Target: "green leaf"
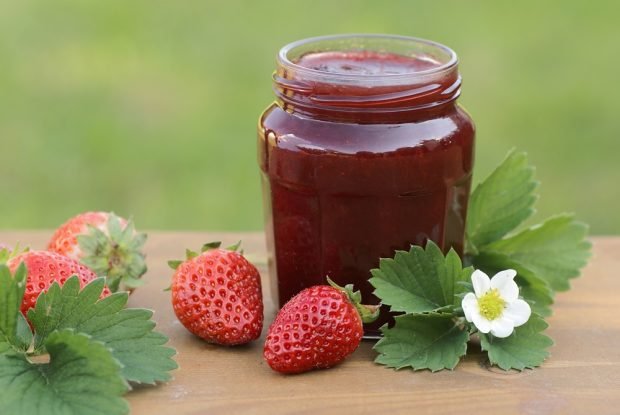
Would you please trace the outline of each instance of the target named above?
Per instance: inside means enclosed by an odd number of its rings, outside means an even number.
[[[134,289],[144,285],[145,281],[144,280],[139,278],[126,277],[122,279],[124,286],[129,289]]]
[[[458,281],[468,281],[473,270],[469,267],[463,270],[461,260],[455,251],[451,250],[445,257],[436,244],[429,240],[425,249],[418,246],[412,246],[409,252],[403,251],[397,251],[394,259],[380,259],[380,268],[371,270],[372,276],[370,282],[375,288],[374,294],[381,299],[383,304],[390,305],[392,312],[420,313],[435,312],[449,309],[454,306],[458,306],[460,302],[455,296],[465,288]]]
[[[111,213],[108,218],[107,227],[108,232],[112,241],[120,241],[122,237],[122,226],[119,217],[113,213]]]
[[[226,250],[235,251],[235,252],[240,248],[242,241],[240,240],[234,244],[227,247]]]
[[[542,224],[534,226],[519,233],[488,245],[485,250],[507,256],[513,261],[526,268],[538,277],[546,281],[553,290],[564,291],[570,288],[569,279],[577,277],[580,273],[580,269],[585,266],[590,255],[591,244],[585,239],[587,234],[588,226],[574,220],[572,215],[560,215],[549,219]]]
[[[107,245],[109,238],[103,231],[91,225],[88,225],[88,233],[77,235],[76,239],[77,239],[80,249],[84,252],[86,258],[94,257],[98,257],[105,253],[108,250]]]
[[[5,246],[0,244],[0,263],[5,264],[10,258],[12,253],[11,249]]]
[[[549,356],[548,348],[553,345],[553,341],[549,337],[542,333],[549,325],[538,315],[533,313],[527,323],[522,326],[516,328],[514,333],[510,336],[506,338],[498,338],[488,334],[479,333],[482,350],[488,351],[489,361],[494,364],[505,370],[515,369],[521,371],[527,368],[533,368],[541,365],[545,359]]]
[[[206,252],[206,251],[219,248],[221,246],[221,242],[219,241],[213,241],[215,242],[210,242],[203,244],[202,249],[201,247],[201,252]]]
[[[554,302],[554,294],[552,290],[546,285],[524,285],[520,290],[521,295],[530,305],[533,313],[539,314],[544,317],[549,317],[552,313],[551,306]]]
[[[394,328],[382,327],[383,338],[373,347],[380,354],[374,362],[398,369],[410,367],[416,370],[428,369],[434,372],[443,369],[453,369],[458,363],[460,359],[466,352],[469,333],[461,327],[456,326],[451,315],[431,314],[427,315],[410,315],[396,316]]]
[[[128,299],[128,293],[115,293],[99,301],[104,285],[104,279],[100,278],[91,282],[80,291],[79,280],[75,275],[66,281],[62,288],[55,282],[47,292],[40,295],[34,308],[29,311],[28,317],[35,329],[35,348],[38,352],[43,350],[47,338],[53,331],[68,328],[92,336],[93,340],[99,341],[112,350],[112,354],[123,365],[122,374],[126,379],[133,382],[153,384],[158,381],[165,381],[170,379],[169,371],[178,367],[171,357],[175,354],[174,349],[163,346],[168,340],[166,336],[153,332],[155,324],[151,319],[153,312],[145,309],[124,309]]]
[[[21,316],[20,308],[26,287],[26,282],[27,272],[25,264],[21,262],[13,277],[8,267],[4,264],[0,264],[0,344],[5,344],[0,346],[0,350],[7,351],[11,346],[19,350],[24,350],[29,348],[23,344],[27,339],[20,337],[25,336],[23,327],[19,326],[19,316]]]
[[[136,232],[134,222],[130,219],[122,230],[118,240],[119,245],[131,245],[133,237]],[[146,238],[141,238],[137,241],[138,245],[138,248],[141,248],[144,243],[146,242]],[[141,236],[145,236],[144,234]]]
[[[512,151],[507,157],[488,177],[477,186],[471,196],[468,207],[467,226],[466,230],[468,250],[475,254],[483,247],[501,238],[520,224],[534,213],[533,206],[537,198],[533,193],[538,184],[534,179],[534,168],[529,165],[525,153],[516,153]]]
[[[118,415],[127,414],[129,410],[127,403],[122,399],[122,395],[129,389],[121,374],[121,366],[104,345],[91,339],[85,335],[66,330],[52,333],[47,339],[45,345],[50,355],[50,363],[40,364],[33,364],[22,355],[0,355],[0,413],[14,415]]]
[[[169,267],[175,270],[184,262],[180,260],[169,260],[167,263]]]
[[[28,351],[33,341],[33,334],[31,329],[26,319],[20,311],[17,316],[17,321],[16,340],[15,345],[19,351],[25,352]]]
[[[135,234],[132,234],[133,238],[128,244],[129,249],[136,251],[138,251],[142,249],[146,242],[147,238],[147,234],[145,233],[139,233]],[[136,229],[132,222],[130,222],[132,229]],[[129,228],[129,224],[128,226],[127,230]]]

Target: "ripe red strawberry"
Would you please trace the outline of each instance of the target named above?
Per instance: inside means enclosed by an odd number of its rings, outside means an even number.
[[[359,291],[353,293],[353,286],[340,287],[327,278],[331,286],[325,285],[314,286],[303,290],[283,306],[269,329],[264,348],[264,358],[272,369],[279,372],[290,374],[331,367],[339,363],[356,350],[363,336],[363,323],[373,322],[378,316],[379,310],[378,306],[367,306],[360,304],[361,296]]]
[[[48,244],[48,250],[64,255],[79,261],[91,268],[97,275],[106,277],[108,286],[114,293],[120,288],[124,290],[130,290],[142,284],[140,278],[146,271],[145,256],[142,249],[146,239],[146,234],[136,233],[133,222],[107,212],[86,212],[70,219],[56,230]]]
[[[38,297],[41,292],[46,292],[55,281],[62,287],[68,278],[74,275],[78,276],[82,288],[97,277],[95,273],[87,267],[75,260],[56,253],[45,251],[27,251],[8,260],[7,264],[12,274],[22,262],[26,264],[27,272],[26,288],[20,311],[27,317],[27,311],[35,305]],[[101,294],[102,299],[110,294],[110,290],[106,286]]]
[[[178,319],[189,331],[209,342],[229,346],[247,343],[258,338],[261,334],[263,323],[263,307],[260,276],[258,270],[237,251],[238,245],[227,249],[219,249],[220,243],[204,244],[201,255],[188,250],[186,261],[169,261],[170,266],[176,270],[171,287],[173,308]]]

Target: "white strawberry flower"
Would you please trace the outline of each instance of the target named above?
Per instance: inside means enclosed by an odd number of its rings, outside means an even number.
[[[519,298],[519,288],[514,281],[517,271],[509,269],[497,273],[490,279],[483,271],[475,270],[471,276],[474,292],[466,294],[462,301],[462,307],[467,321],[472,322],[481,333],[490,333],[496,337],[503,338],[510,336],[515,328],[526,323],[531,315],[531,309],[528,303]]]

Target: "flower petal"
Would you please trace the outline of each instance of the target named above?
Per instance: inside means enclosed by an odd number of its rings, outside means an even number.
[[[521,326],[526,323],[531,315],[531,309],[529,304],[523,300],[518,299],[510,303],[509,303],[504,311],[503,316],[509,319],[513,322],[515,327]]]
[[[499,292],[501,297],[507,302],[511,302],[517,299],[519,294],[519,289],[517,285],[514,281],[514,278],[517,274],[516,270],[508,269],[507,270],[501,271],[494,275],[490,282],[491,288],[496,288]]]
[[[471,317],[474,324],[478,330],[482,333],[488,333],[491,329],[491,325],[490,321],[483,317],[477,309],[472,312],[472,313]]]
[[[489,278],[483,271],[479,270],[475,270],[471,276],[472,283],[476,296],[480,297],[486,293],[491,287]]]
[[[466,294],[462,301],[461,305],[463,309],[467,322],[472,322],[472,316],[473,312],[478,312],[478,302],[475,294],[470,292]]]
[[[514,326],[513,321],[503,316],[490,322],[491,327],[489,332],[496,337],[501,338],[505,338],[511,335],[514,330]]]

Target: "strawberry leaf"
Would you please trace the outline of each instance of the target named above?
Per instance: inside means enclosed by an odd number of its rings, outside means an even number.
[[[549,317],[552,313],[551,305],[554,303],[554,292],[545,284],[543,285],[525,285],[520,288],[520,293],[524,300],[530,304],[532,312],[538,314],[543,317]]]
[[[27,350],[30,345],[25,329],[30,332],[30,342],[32,339],[32,334],[27,326],[24,328],[23,322],[18,319],[23,317],[20,311],[20,306],[25,292],[27,271],[23,262],[16,271],[13,277],[8,267],[4,264],[0,264],[0,352],[8,350],[12,347],[22,351]]]
[[[155,324],[151,319],[153,312],[145,309],[124,309],[128,299],[128,293],[115,293],[101,300],[99,298],[104,287],[104,279],[100,278],[91,282],[80,291],[79,280],[74,276],[67,280],[62,288],[55,282],[47,292],[40,295],[34,308],[29,311],[28,316],[35,330],[35,350],[41,352],[45,349],[48,337],[56,330],[71,329],[91,336],[93,340],[102,342],[122,365],[122,374],[128,381],[152,384],[158,381],[165,381],[170,379],[169,371],[178,367],[172,358],[175,353],[174,349],[163,346],[168,340],[166,336],[153,331]]]
[[[537,198],[533,193],[539,183],[534,180],[534,168],[529,164],[525,153],[510,152],[505,160],[482,182],[478,184],[471,196],[468,207],[467,226],[466,231],[468,252],[476,253],[485,246],[501,238],[513,230],[535,212],[533,206]]]
[[[489,361],[504,370],[515,369],[521,371],[527,368],[533,368],[541,365],[545,359],[549,356],[548,348],[553,345],[553,341],[547,336],[541,333],[549,326],[540,316],[533,314],[525,325],[516,328],[514,333],[510,336],[506,338],[498,338],[488,334],[479,333],[482,350],[488,351]]]
[[[451,315],[433,314],[425,315],[405,315],[395,317],[395,325],[391,328],[384,326],[381,330],[384,337],[373,347],[379,354],[375,361],[388,367],[398,369],[410,367],[416,370],[428,369],[434,372],[444,369],[453,369],[458,363],[461,357],[465,355],[469,336],[468,331],[456,325]]]
[[[28,351],[33,341],[33,334],[31,329],[26,319],[20,311],[17,315],[16,340],[15,345],[17,346],[17,350],[24,352]]]
[[[560,215],[551,218],[539,225],[534,226],[510,237],[495,242],[485,247],[486,251],[502,254],[510,258],[510,260],[531,271],[540,278],[546,281],[553,290],[564,291],[570,288],[569,279],[577,277],[581,268],[585,266],[590,255],[591,244],[585,240],[588,228],[585,224],[575,221],[572,215]]]
[[[50,363],[34,364],[23,355],[13,354],[0,354],[0,410],[1,414],[22,415],[120,415],[128,413],[129,407],[121,396],[129,389],[121,374],[121,365],[104,345],[84,335],[65,330],[53,333],[45,340],[45,346],[50,355]]]
[[[393,259],[381,259],[379,268],[371,270],[372,276],[370,282],[375,288],[374,294],[381,299],[382,303],[389,305],[394,312],[421,313],[448,311],[460,303],[456,296],[464,289],[460,282],[469,281],[473,269],[470,267],[463,269],[461,260],[454,250],[450,250],[445,257],[437,245],[429,240],[425,249],[418,246],[412,246],[410,251],[397,251]]]
[[[534,169],[530,166],[524,153],[511,152],[503,163],[487,178],[477,186],[472,195],[468,210],[466,241],[468,261],[489,275],[504,269],[515,269],[518,273],[516,281],[521,288],[521,294],[532,306],[532,310],[544,316],[550,315],[555,291],[563,291],[570,288],[569,280],[578,276],[590,255],[590,243],[586,241],[587,226],[574,220],[572,215],[561,215],[553,217],[541,224],[533,226],[515,234],[515,229],[534,212],[533,205],[536,199],[534,192],[537,185],[533,177]]]

